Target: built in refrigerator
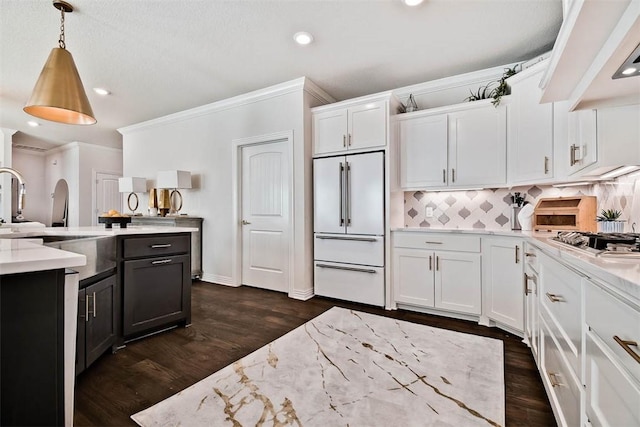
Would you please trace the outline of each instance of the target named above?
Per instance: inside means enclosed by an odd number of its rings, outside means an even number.
[[[379,152],[320,158],[314,159],[314,294],[380,306],[384,306],[384,232],[385,228],[384,213],[384,154]]]

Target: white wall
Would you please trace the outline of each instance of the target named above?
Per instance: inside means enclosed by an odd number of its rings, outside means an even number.
[[[294,146],[294,275],[292,279],[295,289],[292,296],[298,297],[311,296],[313,287],[309,267],[311,260],[310,244],[312,236],[311,189],[311,150],[309,133],[305,133],[305,104],[311,103],[304,96],[304,79],[288,83],[179,114],[122,129],[123,142],[124,176],[146,177],[150,186],[155,185],[156,175],[159,170],[186,170],[192,172],[194,188],[181,191],[184,199],[182,213],[203,217],[203,276],[205,280],[234,285],[239,284],[234,272],[232,247],[239,228],[233,217],[232,170],[232,140],[293,130]],[[148,199],[146,194],[141,196],[141,205],[145,211]]]
[[[46,174],[45,170],[46,158],[43,152],[14,149],[12,156],[12,167],[20,172],[24,176],[25,182],[26,192],[23,214],[26,220],[40,222],[48,225],[50,220],[51,212],[48,201],[51,197],[50,192],[47,191],[45,183]]]

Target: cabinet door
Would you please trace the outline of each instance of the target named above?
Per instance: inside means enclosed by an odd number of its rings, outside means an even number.
[[[343,151],[347,149],[347,108],[334,110],[313,114],[313,130],[314,154],[322,154]]]
[[[400,184],[402,188],[439,187],[447,186],[447,141],[448,137],[447,118],[446,114],[439,115],[403,120],[399,122],[400,156]]]
[[[116,335],[114,309],[114,301],[116,293],[116,276],[114,275],[85,288],[86,295],[85,312],[86,320],[85,324],[86,342],[86,367],[90,365],[108,349],[112,346],[115,341]]]
[[[314,205],[314,231],[326,233],[345,233],[345,203],[344,184],[345,176],[344,172],[345,162],[345,156],[316,159],[313,160],[313,183],[314,191],[313,195]]]
[[[85,342],[86,328],[85,326],[87,317],[86,313],[88,310],[86,304],[86,289],[80,289],[78,293],[78,303],[77,324],[76,347],[76,353],[75,374],[77,375],[84,371],[85,367],[85,349],[86,347]]]
[[[585,383],[586,395],[586,413],[592,426],[640,426],[640,389],[637,383],[614,363],[615,356],[604,350],[606,346],[589,330],[586,334],[586,379]]]
[[[346,156],[346,170],[345,183],[346,203],[345,207],[346,229],[348,234],[384,235],[384,156],[382,152],[371,153]]]
[[[491,319],[508,326],[520,332],[524,331],[524,300],[523,283],[522,242],[509,239],[492,239],[483,239],[483,266],[484,292],[483,313]]]
[[[540,99],[542,92],[538,85],[542,74],[542,70],[519,82],[512,87],[512,95],[509,107],[508,162],[508,168],[509,182],[517,183],[538,181],[553,178],[552,160],[553,152],[553,103],[540,104]]]
[[[568,138],[569,164],[568,171],[570,175],[575,173],[595,163],[598,157],[597,151],[596,110],[581,110],[568,113]]]
[[[434,267],[435,257],[433,252],[415,249],[397,248],[393,248],[393,272],[394,294],[395,301],[399,303],[403,303],[425,307],[434,307]]]
[[[191,299],[190,261],[188,255],[174,255],[164,258],[154,258],[128,261],[124,261],[123,302],[123,331],[125,337],[164,327],[183,321],[189,322],[191,309]]]
[[[450,167],[449,186],[461,187],[499,185],[506,183],[506,108],[502,105],[498,107],[489,104],[480,107],[449,114],[449,163]]]
[[[348,109],[348,126],[347,145],[349,149],[359,149],[383,147],[386,145],[387,135],[387,122],[386,101],[378,101],[359,106],[355,106]]]
[[[535,272],[524,272],[525,289],[525,337],[529,344],[536,362],[538,362],[538,331],[539,327],[538,320],[538,280]]]
[[[480,254],[449,252],[435,252],[435,307],[464,313],[481,314],[481,271]]]

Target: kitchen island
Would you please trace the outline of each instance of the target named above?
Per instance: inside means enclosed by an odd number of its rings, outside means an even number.
[[[177,325],[190,324],[190,244],[191,228],[134,227],[108,230],[100,227],[48,228],[22,228],[18,226],[0,235],[0,294],[2,306],[1,317],[1,425],[72,425],[76,350],[85,367],[107,350],[123,346],[125,341]],[[80,242],[84,239],[96,239],[96,235],[114,239],[113,268],[92,276],[85,275],[79,280],[79,275],[65,269],[77,267],[82,271],[88,260],[95,261],[96,253],[75,253],[46,246],[52,241]]]

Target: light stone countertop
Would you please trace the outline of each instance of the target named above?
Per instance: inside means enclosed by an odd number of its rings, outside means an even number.
[[[640,258],[615,258],[599,257],[557,242],[550,240],[557,232],[518,231],[495,229],[497,230],[473,229],[438,229],[415,227],[408,227],[404,228],[394,228],[391,232],[415,232],[449,234],[471,234],[485,236],[518,237],[534,245],[552,258],[560,260],[588,278],[608,287],[630,299],[636,304],[640,306]]]
[[[8,226],[0,236],[0,275],[64,268],[71,268],[86,265],[86,256],[49,247],[30,241],[28,237],[65,235],[74,236],[107,236],[157,234],[189,232],[193,232],[199,229],[191,227],[164,227],[142,226],[129,226],[125,228],[114,227],[108,230],[103,226],[71,227],[22,227],[18,224],[12,224],[11,231],[7,231]]]

